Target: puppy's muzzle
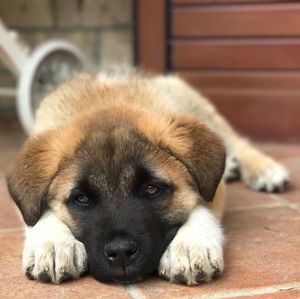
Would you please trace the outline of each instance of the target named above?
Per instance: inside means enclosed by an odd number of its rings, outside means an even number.
[[[125,267],[131,264],[137,259],[138,255],[138,246],[135,241],[131,239],[123,238],[115,238],[107,244],[105,245],[104,249],[104,253],[105,257],[110,265],[114,267],[120,267],[120,268],[125,270]]]

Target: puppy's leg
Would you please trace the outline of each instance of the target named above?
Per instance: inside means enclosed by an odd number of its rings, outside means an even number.
[[[67,226],[57,218],[52,211],[47,211],[41,218],[33,228],[27,228],[22,261],[23,270],[27,276],[27,277],[44,282],[60,283],[66,280],[77,278],[86,271],[87,263],[87,257],[84,245],[75,238]]]
[[[219,222],[215,216],[206,208],[199,206],[193,210],[186,223],[181,227],[161,258],[158,271],[160,276],[169,280],[190,285],[194,285],[204,281],[210,281],[221,274],[224,266],[223,261],[223,233]]]
[[[249,187],[255,190],[270,192],[279,192],[284,191],[289,180],[289,174],[285,167],[271,158],[264,154],[253,146],[250,142],[238,135],[226,120],[215,110],[209,121],[208,125],[222,137],[225,143],[227,151],[227,162],[224,175],[225,180],[228,181],[239,178]]]
[[[266,192],[282,192],[286,187],[289,181],[289,176],[288,172],[285,167],[271,158],[265,155],[261,152],[252,146],[251,144],[244,140],[240,140],[240,142],[236,143],[233,150],[233,154],[236,158],[237,162],[238,163],[242,181],[248,186],[253,189]]]
[[[268,192],[276,192],[284,190],[289,180],[288,172],[285,167],[275,161],[258,150],[249,142],[241,137],[231,126],[218,112],[212,104],[204,97],[180,79],[175,77],[170,76],[165,78],[158,77],[155,83],[162,92],[164,97],[164,103],[171,107],[174,113],[180,114],[184,111],[195,116],[223,138],[225,143],[228,157],[224,177],[227,181],[235,179],[240,176],[243,182],[252,189]]]

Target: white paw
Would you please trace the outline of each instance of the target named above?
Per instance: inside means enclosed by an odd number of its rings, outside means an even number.
[[[59,241],[60,242],[52,241],[46,241],[25,247],[23,253],[23,270],[28,278],[37,280],[43,282],[47,282],[60,283],[64,281],[77,278],[86,272],[86,261],[87,259],[84,246],[82,243],[73,238],[73,240]]]
[[[253,160],[252,164],[248,163],[247,162],[247,166],[241,167],[241,176],[246,185],[255,190],[266,192],[281,192],[285,190],[288,184],[289,180],[289,174],[285,167],[278,163],[268,157],[262,155],[258,156],[256,160]]]
[[[208,211],[205,215],[204,213],[199,213],[198,221],[190,220],[181,228],[163,255],[160,261],[158,272],[160,276],[173,282],[183,283],[189,285],[195,285],[205,281],[208,282],[221,275],[224,267],[222,245],[223,235],[220,227],[212,215],[208,215]],[[200,226],[203,222],[204,227]]]
[[[173,244],[167,248],[160,261],[159,270],[159,274],[160,276],[173,282],[183,283],[189,285],[195,285],[206,281],[210,281],[219,276],[222,272],[224,267],[222,249],[215,247],[208,248],[200,245],[194,244],[193,245],[181,243],[182,244]]]
[[[62,223],[51,229],[49,226],[46,233],[44,225],[38,222],[38,224],[29,231],[27,233],[23,254],[22,264],[24,272],[28,278],[37,280],[43,282],[47,282],[60,283],[64,281],[80,277],[87,269],[87,257],[85,248],[83,244],[74,238],[74,237],[66,226]]]

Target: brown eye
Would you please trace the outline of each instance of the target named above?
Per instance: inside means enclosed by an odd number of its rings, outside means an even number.
[[[151,184],[149,185],[147,185],[144,192],[146,195],[151,196],[157,195],[159,193],[160,189],[158,186]]]
[[[75,196],[74,199],[76,203],[83,206],[87,206],[89,202],[89,198],[85,195],[83,194],[79,194]]]

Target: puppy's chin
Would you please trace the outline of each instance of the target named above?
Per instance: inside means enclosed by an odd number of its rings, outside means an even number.
[[[122,269],[115,270],[111,270],[107,272],[103,271],[103,267],[102,269],[101,266],[95,267],[90,267],[90,275],[91,275],[97,280],[101,282],[109,282],[121,284],[127,284],[136,283],[141,281],[152,275],[156,272],[157,268],[158,262],[154,262],[155,267],[148,268],[145,274],[144,271],[141,271],[134,269],[129,268],[124,270]]]
[[[122,284],[126,285],[127,284],[131,284],[140,282],[144,280],[150,276],[152,275],[150,274],[146,274],[142,275],[133,277],[127,277],[126,274],[123,278],[119,279],[114,279],[108,280],[113,283]],[[153,270],[152,274],[156,273]]]
[[[122,284],[131,284],[140,282],[146,278],[146,277],[141,276],[134,279],[128,280],[125,279],[123,280],[112,280],[113,283]]]

